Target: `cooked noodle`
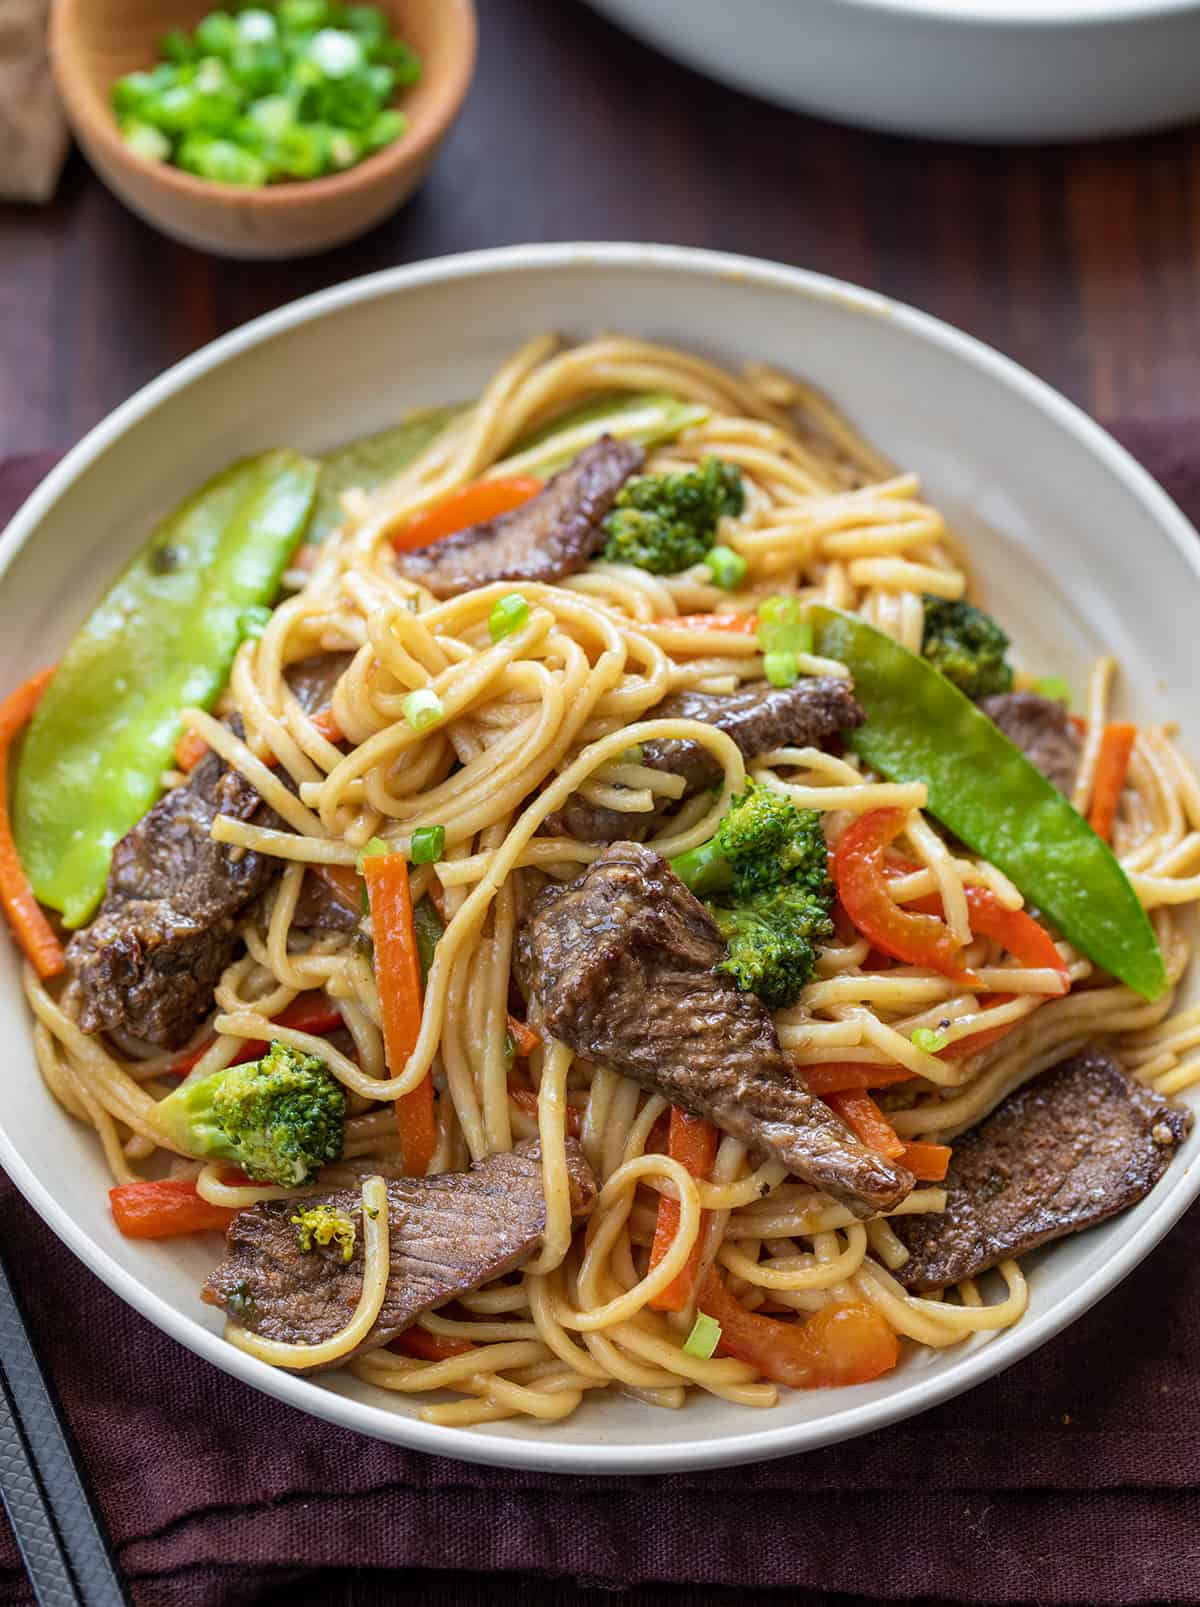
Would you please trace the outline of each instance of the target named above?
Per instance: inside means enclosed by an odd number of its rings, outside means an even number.
[[[561,351],[548,336],[525,345],[410,469],[374,495],[351,494],[342,530],[321,549],[304,589],[277,607],[261,639],[240,647],[223,713],[241,716],[244,740],[213,716],[189,710],[190,725],[258,790],[289,830],[220,819],[219,840],[278,858],[286,868],[269,909],[245,920],[246,953],[222,977],[205,1072],[226,1066],[244,1040],[273,1038],[319,1054],[351,1095],[345,1159],[321,1174],[324,1186],[362,1186],[366,1268],[360,1303],[343,1332],[318,1347],[279,1346],[231,1328],[239,1347],[283,1366],[335,1362],[367,1333],[384,1298],[388,1234],[381,1179],[401,1172],[392,1104],[432,1073],[438,1092],[437,1170],[462,1167],[536,1133],[541,1139],[547,1222],[542,1248],[523,1269],[418,1320],[430,1333],[474,1340],[477,1349],[438,1363],[378,1350],[350,1362],[358,1377],[402,1394],[449,1393],[422,1409],[427,1420],[463,1426],[519,1415],[559,1420],[593,1390],[617,1387],[658,1406],[679,1407],[693,1387],[744,1405],[771,1405],[777,1390],[741,1360],[693,1357],[680,1348],[695,1312],[664,1317],[647,1303],[684,1266],[697,1233],[745,1307],[771,1302],[804,1315],[840,1299],[868,1300],[898,1334],[936,1348],[1016,1322],[1028,1300],[1020,1267],[1007,1260],[985,1299],[972,1283],[935,1300],[908,1294],[892,1275],[907,1253],[885,1220],[860,1225],[846,1209],[725,1137],[707,1182],[647,1145],[665,1102],[551,1042],[530,1057],[537,1121],[510,1096],[504,1038],[512,951],[522,902],[543,875],[567,881],[599,853],[594,844],[541,834],[544,820],[574,792],[637,817],[680,790],[627,755],[635,743],[681,735],[704,745],[722,769],[722,785],[672,815],[649,841],[668,856],[707,840],[747,772],[733,740],[705,724],[648,716],[677,687],[729,690],[763,672],[756,638],[675,625],[680,614],[750,609],[780,589],[854,610],[919,653],[925,593],[957,599],[968,585],[953,537],[911,476],[895,472],[810,388],[760,365],[738,376],[687,353],[613,335]],[[1017,1023],[995,1047],[955,1063],[914,1046],[913,1027],[943,1023],[950,1042],[981,1029],[981,1000],[938,973],[907,965],[867,971],[867,941],[832,940],[799,1003],[776,1017],[782,1043],[799,1066],[834,1060],[905,1066],[923,1079],[886,1104],[901,1136],[946,1139],[974,1124],[1023,1081],[1099,1036],[1134,1074],[1169,1094],[1200,1081],[1200,1007],[1172,1017],[1173,992],[1190,956],[1174,907],[1200,899],[1200,783],[1162,726],[1139,731],[1114,846],[1154,921],[1173,988],[1150,1005],[1061,942],[1073,988],[1059,997],[1055,973],[1016,969],[986,940],[973,939],[966,962],[1012,1001],[986,1010],[986,1026]],[[558,586],[521,583],[529,616],[516,632],[493,643],[487,615],[512,585],[486,586],[442,602],[397,574],[388,537],[410,516],[464,483],[524,467],[514,443],[570,406],[600,394],[657,390],[711,407],[711,418],[650,455],[650,471],[691,466],[714,452],[744,470],[748,507],[722,538],[748,561],[745,588],[731,597],[698,569],[668,579],[600,561]],[[407,853],[415,827],[445,826],[443,862],[414,870],[414,894],[436,891],[447,918],[427,982],[420,1038],[406,1066],[386,1067],[373,972],[352,936],[296,942],[291,927],[306,865],[350,865],[373,836]],[[85,1036],[77,1026],[74,988],[44,984],[26,967],[39,1068],[64,1110],[95,1128],[118,1183],[163,1143],[154,1107],[172,1056]],[[1005,876],[942,840],[921,814],[926,789],[878,780],[851,757],[786,747],[756,760],[753,774],[822,815],[831,844],[856,814],[885,805],[910,811],[902,846],[924,868],[895,886],[901,902],[939,892],[952,931],[969,940],[964,886],[981,882],[1012,908],[1022,900]],[[283,673],[295,661],[324,650],[354,653],[332,703],[349,751],[334,746],[292,695]],[[354,1052],[273,1022],[300,993],[322,988],[341,1005]],[[586,1231],[572,1231],[565,1143],[569,1107],[580,1111],[582,1144],[602,1190]],[[1102,660],[1090,683],[1087,742],[1074,802],[1086,811],[1116,665]],[[680,1232],[652,1272],[648,1254],[660,1194],[680,1200]],[[293,1191],[227,1185],[207,1166],[197,1180],[205,1199],[240,1206]],[[426,686],[439,695],[447,717],[422,735],[401,717],[405,695]],[[945,1192],[918,1186],[899,1213],[940,1210]],[[844,674],[843,666],[805,658],[805,671]]]

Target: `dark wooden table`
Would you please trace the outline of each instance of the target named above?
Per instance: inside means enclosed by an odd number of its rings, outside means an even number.
[[[762,105],[659,59],[573,0],[480,0],[482,39],[479,72],[465,111],[425,188],[405,210],[359,242],[315,258],[285,264],[245,264],[213,259],[168,241],[128,214],[74,156],[55,204],[45,209],[0,207],[0,453],[69,444],[145,381],[210,338],[297,296],[380,267],[455,251],[518,241],[617,239],[690,243],[761,255],[847,277],[926,308],[999,346],[1100,415],[1192,413],[1200,347],[1200,130],[1071,149],[993,150],[902,141],[850,131]]]

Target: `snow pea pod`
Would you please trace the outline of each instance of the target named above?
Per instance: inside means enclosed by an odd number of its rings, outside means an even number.
[[[1152,925],[1113,853],[1067,800],[951,682],[922,660],[858,617],[817,605],[812,611],[817,653],[848,665],[867,721],[845,739],[876,771],[894,781],[926,783],[929,811],[976,852],[1000,868],[1061,933],[1094,962],[1149,1000],[1159,997],[1169,984]]]
[[[13,800],[13,824],[20,858],[39,901],[61,911],[69,928],[87,921],[103,894],[113,847],[156,800],[178,731],[180,708],[211,705],[226,683],[241,634],[242,611],[274,600],[287,564],[309,521],[321,465],[282,448],[244,461],[216,476],[162,522],[85,622],[64,655],[29,727],[17,771]]]
[[[370,493],[404,469],[423,452],[465,408],[449,406],[412,412],[398,424],[372,435],[356,439],[324,456],[315,504],[307,538],[312,543],[322,542],[344,521],[340,498],[347,489],[354,488]]]

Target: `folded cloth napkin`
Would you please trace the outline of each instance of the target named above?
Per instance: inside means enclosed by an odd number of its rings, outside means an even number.
[[[747,1593],[780,1586],[844,1602],[1036,1603],[1041,1607],[1107,1607],[1200,1601],[1200,1504],[1195,1447],[1200,1443],[1200,1260],[1194,1252],[1195,1212],[1105,1301],[1036,1354],[957,1400],[873,1436],[790,1459],[715,1473],[609,1479],[504,1471],[422,1456],[329,1427],[255,1393],[193,1357],[124,1306],[56,1241],[7,1182],[0,1182],[0,1233],[41,1354],[59,1389],[139,1607],[240,1607],[281,1586],[280,1600],[366,1604],[392,1599],[377,1570],[447,1570],[446,1602],[461,1602],[450,1573],[540,1574],[563,1582],[563,1601],[586,1586],[675,1582]],[[1195,518],[1200,512],[1200,466],[1191,422],[1130,425],[1119,432]],[[0,524],[52,459],[0,465]],[[29,1601],[11,1539],[0,1535],[0,1603]],[[403,1574],[395,1575],[395,1598],[409,1594]],[[493,1601],[509,1600],[497,1576]]]
[[[67,150],[67,128],[51,73],[46,41],[49,0],[0,0],[0,199],[44,202],[52,198]]]

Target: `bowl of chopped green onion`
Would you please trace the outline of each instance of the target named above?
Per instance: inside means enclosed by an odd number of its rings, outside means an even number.
[[[279,258],[313,253],[351,239],[383,219],[409,196],[426,174],[465,97],[474,66],[477,30],[473,0],[395,0],[365,6],[337,0],[265,0],[213,9],[202,0],[54,0],[50,40],[55,72],[73,129],[91,164],[119,197],[146,221],[187,244],[228,256]]]

